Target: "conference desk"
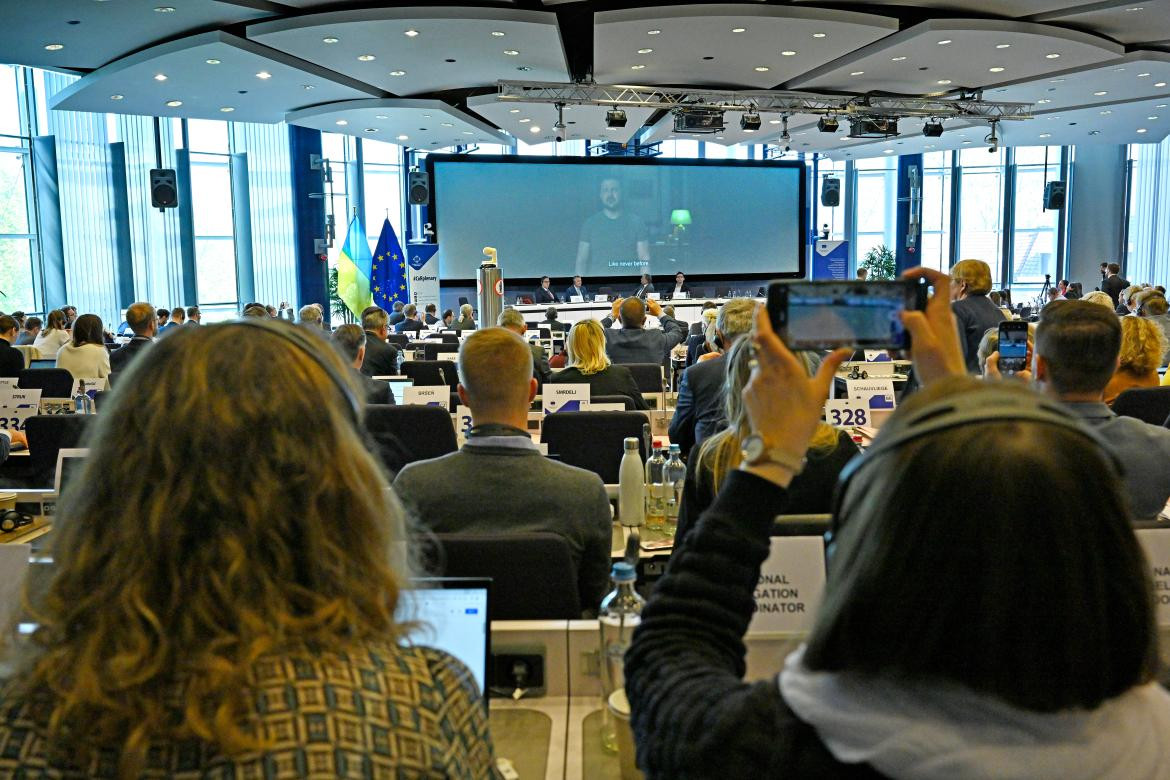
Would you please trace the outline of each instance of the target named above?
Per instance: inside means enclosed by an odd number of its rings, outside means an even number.
[[[604,302],[584,302],[586,303],[528,304],[515,305],[515,309],[525,316],[526,323],[535,324],[544,320],[547,309],[554,305],[558,312],[558,320],[568,325],[587,319],[601,320],[612,312],[612,303]],[[692,324],[700,320],[703,304],[708,301],[712,301],[718,305],[725,303],[727,299],[687,299],[658,302],[661,306],[674,306],[676,319]],[[763,303],[762,298],[755,299]]]

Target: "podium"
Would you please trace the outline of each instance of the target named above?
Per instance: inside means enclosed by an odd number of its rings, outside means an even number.
[[[834,280],[843,281],[849,279],[849,242],[820,240],[815,242],[812,247],[812,280]]]

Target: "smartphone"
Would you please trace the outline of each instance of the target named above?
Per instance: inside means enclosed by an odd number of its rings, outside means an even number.
[[[823,350],[845,347],[877,349],[907,349],[910,344],[910,334],[904,329],[899,314],[905,310],[923,310],[929,293],[926,280],[895,280],[891,281],[772,281],[767,290],[767,308],[773,327],[790,349]]]
[[[1002,321],[998,327],[998,348],[999,356],[997,364],[998,369],[1001,374],[1008,374],[1017,372],[1027,369],[1027,359],[1029,324],[1024,321]]]

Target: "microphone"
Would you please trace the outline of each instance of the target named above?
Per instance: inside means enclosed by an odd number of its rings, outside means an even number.
[[[493,247],[484,247],[482,251],[487,260],[484,264],[493,265],[497,265],[497,249]]]

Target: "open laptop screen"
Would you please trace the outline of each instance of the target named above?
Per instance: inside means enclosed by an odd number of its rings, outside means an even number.
[[[414,588],[401,594],[397,617],[404,621],[416,621],[421,624],[409,637],[413,643],[442,650],[457,658],[470,669],[486,702],[486,679],[490,649],[490,619],[488,607],[490,580],[463,578],[420,578],[413,580]]]

